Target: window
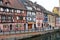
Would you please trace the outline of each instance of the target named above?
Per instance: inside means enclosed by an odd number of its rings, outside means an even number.
[[[44,16],[47,16],[47,14],[44,14]]]
[[[40,16],[42,14],[40,11]]]
[[[39,27],[40,25],[39,21],[38,23],[37,23]]]
[[[7,28],[8,25],[3,25],[3,28]]]
[[[44,21],[47,22],[48,20],[48,18],[44,18]]]
[[[7,12],[9,12],[9,9],[6,9]]]
[[[0,11],[4,11],[4,9],[2,8],[0,8]]]
[[[17,15],[17,20],[19,20],[19,17]]]
[[[20,13],[20,10],[17,10],[17,13]]]
[[[17,11],[18,10],[15,10],[15,14]]]
[[[3,22],[4,21],[6,20],[6,16],[2,16],[1,18]]]
[[[33,21],[36,21],[36,18],[33,18]]]
[[[35,8],[37,7],[33,6],[34,9],[37,9]]]
[[[32,7],[26,6],[27,10],[32,10]]]
[[[53,12],[56,13],[58,13],[58,9],[56,8],[54,8]]]
[[[5,13],[6,12],[9,12],[9,9],[7,8],[8,9],[4,8]]]
[[[35,15],[35,12],[32,12],[32,15]]]
[[[23,20],[23,17],[21,16],[17,16],[17,20]]]
[[[28,10],[27,15],[31,15],[31,11],[30,13]]]
[[[26,19],[30,21],[33,19],[29,17]]]
[[[13,21],[14,23],[14,18]]]
[[[23,9],[22,11],[21,9],[20,13],[24,13]]]
[[[7,5],[10,5],[10,2],[8,1],[4,3]]]
[[[36,9],[40,11],[40,8],[38,8]]]
[[[24,2],[24,5],[28,5],[28,3]]]
[[[56,18],[56,21],[60,21],[60,18]]]
[[[12,12],[14,12],[13,8],[11,11]]]
[[[25,17],[23,17],[23,20],[25,20]]]
[[[7,19],[11,20],[13,18],[10,16],[8,16]]]
[[[21,12],[24,13],[24,11]]]
[[[2,4],[2,2],[4,1],[0,0],[0,4]]]
[[[10,9],[10,12],[14,12],[14,10],[12,9]]]
[[[6,16],[2,16],[2,20],[6,19]]]

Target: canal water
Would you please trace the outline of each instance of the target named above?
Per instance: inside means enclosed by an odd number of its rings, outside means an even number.
[[[22,39],[18,39],[21,40],[60,40],[60,32],[52,32],[54,33],[49,33],[42,35],[35,36],[30,38]]]

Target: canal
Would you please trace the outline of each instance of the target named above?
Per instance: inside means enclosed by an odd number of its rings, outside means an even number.
[[[60,32],[52,32],[54,33],[49,33],[41,35],[38,35],[30,38],[22,39],[17,39],[20,40],[60,40]]]

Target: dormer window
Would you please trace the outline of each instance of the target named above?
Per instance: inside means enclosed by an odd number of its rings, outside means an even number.
[[[32,10],[32,7],[26,6],[27,10]]]
[[[0,8],[0,11],[4,11],[4,9],[2,8]]]
[[[0,0],[0,4],[2,4],[2,2],[4,1]]]
[[[8,0],[4,3],[7,5],[11,4],[10,3]]]
[[[25,2],[24,5],[28,5],[29,4]]]
[[[33,6],[34,9],[37,9],[35,8],[37,7]]]

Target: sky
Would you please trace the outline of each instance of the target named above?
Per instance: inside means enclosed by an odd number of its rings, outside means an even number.
[[[59,7],[59,0],[30,0],[33,2],[37,2],[37,4],[41,5],[46,9],[52,12],[53,8],[55,7]]]

